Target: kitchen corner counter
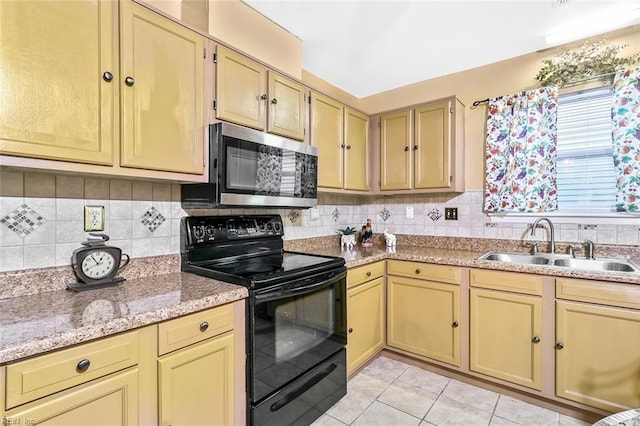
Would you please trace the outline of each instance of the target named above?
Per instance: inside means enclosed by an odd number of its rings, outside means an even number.
[[[54,291],[19,297],[0,299],[0,365],[9,362],[155,323],[246,298],[248,293],[245,287],[235,285],[187,273],[174,272],[165,274],[127,280],[121,286],[75,293],[65,290]]]
[[[581,279],[607,281],[631,284],[640,284],[640,274],[620,272],[596,272],[563,267],[522,264],[515,264],[495,261],[479,260],[477,258],[488,251],[453,249],[413,246],[403,246],[388,248],[383,246],[363,247],[358,245],[352,250],[341,250],[339,246],[314,248],[304,250],[309,253],[339,256],[345,259],[347,268],[352,268],[381,260],[390,259],[449,265],[455,266],[527,273]]]

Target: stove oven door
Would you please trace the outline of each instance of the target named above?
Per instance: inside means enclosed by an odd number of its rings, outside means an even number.
[[[327,273],[305,278],[297,282],[287,283],[270,289],[256,290],[249,304],[249,357],[248,370],[251,425],[276,425],[309,424],[346,393],[346,362],[344,348],[346,344],[346,272],[340,272],[327,279]]]

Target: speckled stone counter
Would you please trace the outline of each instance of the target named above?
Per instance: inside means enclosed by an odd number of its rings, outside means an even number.
[[[307,247],[305,251],[310,253],[340,256],[344,258],[348,269],[380,260],[389,259],[403,260],[477,268],[529,273],[554,276],[609,281],[634,284],[640,284],[640,274],[636,273],[614,272],[596,272],[553,266],[512,264],[504,262],[477,260],[478,257],[489,250],[479,250],[451,249],[415,246],[397,246],[393,249],[378,245],[371,247],[363,247],[358,245],[352,250],[343,250],[336,244],[332,246]],[[632,259],[636,264],[640,264],[640,260]]]
[[[0,364],[31,356],[158,322],[248,297],[247,288],[187,273],[174,272],[160,275],[129,279],[120,286],[77,293],[64,290],[52,291],[18,297],[0,299]]]

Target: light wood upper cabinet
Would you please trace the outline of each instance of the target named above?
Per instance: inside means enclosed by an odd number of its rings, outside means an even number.
[[[268,71],[269,78],[268,91],[269,97],[268,122],[267,131],[276,134],[283,136],[301,140],[305,138],[306,110],[306,90],[303,85],[272,71]]]
[[[368,116],[348,107],[344,107],[344,140],[345,148],[343,160],[344,162],[344,189],[367,191],[369,188],[369,163],[368,136],[369,120]]]
[[[119,75],[115,18],[116,2],[1,1],[0,6],[0,37],[2,47],[0,53],[0,154],[109,165],[113,164],[113,144],[118,134],[116,115],[118,106]]]
[[[431,104],[416,109],[414,113],[415,118],[414,161],[415,168],[414,175],[414,187],[418,189],[441,188],[449,188],[450,180],[454,178],[451,173],[452,164],[450,159],[452,147],[450,143],[451,138],[450,133],[451,129],[450,122],[451,118],[450,107],[450,101]]]
[[[380,191],[389,191],[416,190],[422,192],[464,192],[464,106],[455,98],[449,98],[401,111],[380,115]]]
[[[217,68],[216,73],[216,118],[291,138],[301,140],[305,138],[306,108],[306,89],[302,84],[269,70],[265,66],[223,46],[218,46],[216,57]]]
[[[601,306],[593,304],[559,301],[556,304],[556,393],[560,397],[614,412],[640,407],[640,311],[622,308]]]
[[[311,96],[310,116],[311,120],[311,145],[318,148],[318,187],[342,189],[344,186],[344,144],[343,121],[344,107],[341,103],[312,91]]]
[[[129,1],[122,1],[120,14],[121,32],[122,106],[121,112],[122,130],[121,162],[122,166],[177,172],[202,174],[204,165],[204,109],[204,40],[200,35],[163,18],[147,9]]]
[[[267,91],[267,69],[260,64],[223,46],[217,46],[216,91],[216,106],[217,118],[265,131]]]
[[[368,116],[350,108],[328,97],[312,91],[310,108],[311,124],[311,144],[317,147],[319,159],[318,170],[318,187],[323,188],[365,191],[369,189]]]
[[[538,390],[542,389],[542,347],[540,343],[542,338],[542,301],[540,297],[473,288],[470,292],[470,370]]]
[[[411,145],[412,122],[412,111],[408,110],[402,112],[385,115],[380,117],[381,137],[380,190],[392,190],[411,189],[412,163]]]

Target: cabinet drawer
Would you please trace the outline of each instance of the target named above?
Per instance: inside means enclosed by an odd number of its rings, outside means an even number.
[[[204,311],[199,312],[165,322],[158,325],[158,355],[163,355],[170,352],[204,340],[214,336],[233,329],[233,304],[228,304]]]
[[[138,330],[120,335],[85,344],[9,365],[6,371],[6,403],[8,409],[36,399],[109,374],[137,364],[139,356],[139,339]],[[83,370],[83,366],[87,365],[88,360],[88,367]]]
[[[640,309],[640,285],[615,283],[598,281],[573,279],[566,279],[556,279],[556,297],[562,299],[586,302],[623,307],[636,309]]]
[[[388,261],[387,270],[388,274],[435,281],[456,284],[460,284],[462,275],[461,268],[452,266],[429,264],[417,262],[399,261],[392,260]]]
[[[378,262],[370,264],[351,269],[348,270],[347,281],[347,288],[350,288],[365,282],[379,277],[384,276],[384,262]]]
[[[476,270],[472,269],[470,273],[470,285],[474,287],[478,287],[490,289],[501,290],[534,295],[542,295],[542,277],[526,274],[487,270]]]

